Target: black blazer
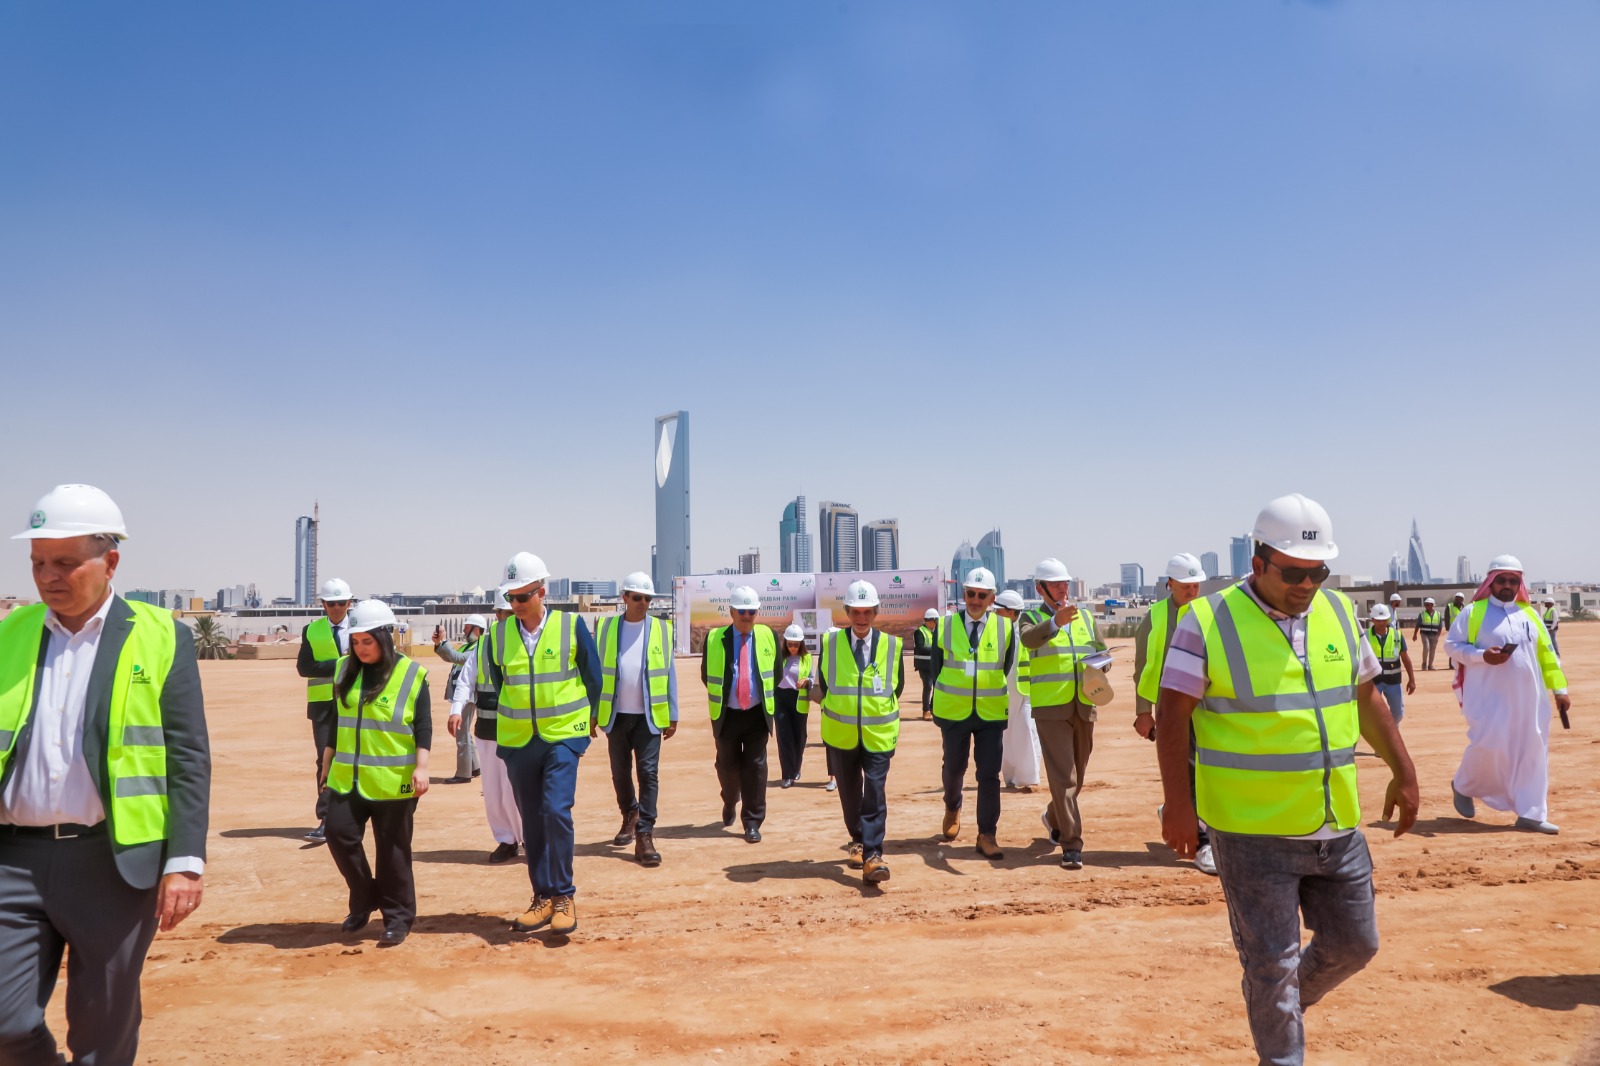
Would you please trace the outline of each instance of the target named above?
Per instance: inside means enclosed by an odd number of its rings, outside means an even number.
[[[100,637],[88,687],[83,728],[83,756],[107,813],[107,840],[123,880],[133,889],[149,889],[157,883],[167,856],[192,856],[205,859],[209,811],[210,757],[201,687],[192,631],[174,618],[171,624],[177,629],[173,666],[162,691],[161,709],[166,748],[169,820],[167,840],[128,846],[115,845],[107,755],[110,702],[116,666],[134,623],[133,611],[121,597],[114,597]],[[35,701],[0,783],[1,791],[30,748],[39,688],[35,684]],[[40,660],[42,664],[49,637],[47,630],[41,638]]]
[[[733,650],[733,638],[734,630],[731,624],[722,628],[721,638],[724,648],[724,675],[722,679],[722,687],[724,695],[724,706],[722,715],[712,722],[714,736],[719,736],[724,723],[728,721],[729,712],[727,703],[732,694],[732,679],[734,663]],[[772,733],[772,717],[763,703],[760,709],[760,713],[768,733]],[[781,668],[783,646],[780,640],[777,645],[778,651],[778,661],[774,666],[774,672]],[[706,660],[703,655],[701,662],[701,679],[704,684],[707,680]],[[759,682],[754,690],[757,697],[764,697],[764,693]],[[752,647],[752,660],[755,660],[755,651]]]

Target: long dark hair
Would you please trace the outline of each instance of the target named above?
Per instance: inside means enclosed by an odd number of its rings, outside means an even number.
[[[377,641],[380,651],[379,661],[371,666],[362,663],[352,650],[348,656],[344,670],[335,685],[337,702],[344,703],[359,677],[361,684],[361,702],[365,703],[375,698],[387,684],[398,658],[398,654],[395,647],[392,627],[384,626],[367,633]]]

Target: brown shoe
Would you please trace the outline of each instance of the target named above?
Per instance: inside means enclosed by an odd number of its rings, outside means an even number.
[[[513,923],[513,929],[518,932],[533,932],[551,923],[553,912],[553,901],[548,898],[535,895],[531,901],[528,910]]]
[[[641,866],[650,867],[660,866],[661,857],[653,845],[653,834],[648,831],[642,831],[637,834],[635,849],[636,858]]]
[[[946,810],[943,817],[942,832],[945,840],[955,840],[960,833],[960,810]]]
[[[559,896],[551,900],[553,912],[550,922],[550,929],[552,933],[559,935],[569,934],[577,929],[578,925],[573,896]]]
[[[981,834],[977,837],[976,849],[981,856],[993,860],[999,860],[1004,858],[1004,852],[1000,849],[994,836],[986,834]]]
[[[639,820],[640,810],[636,807],[623,816],[621,826],[613,840],[614,845],[620,847],[626,846],[634,841],[635,831]]]
[[[848,846],[848,852],[847,861],[850,868],[855,869],[861,869],[863,866],[863,845],[858,842],[851,842]]]
[[[889,866],[879,855],[865,860],[863,872],[863,882],[868,883],[881,883],[890,879],[891,873]]]

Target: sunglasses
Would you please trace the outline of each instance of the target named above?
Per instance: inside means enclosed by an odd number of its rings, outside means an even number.
[[[974,589],[967,589],[963,591],[966,599],[982,599],[990,597],[994,594],[988,590]]]
[[[349,606],[350,600],[325,600],[323,603],[325,607],[345,607]]]
[[[1326,564],[1320,564],[1315,567],[1308,567],[1280,566],[1269,561],[1268,566],[1279,571],[1287,585],[1300,585],[1309,579],[1314,585],[1319,585],[1325,582],[1331,575],[1331,571]]]
[[[1495,578],[1492,584],[1497,585],[1505,584],[1508,585],[1516,585],[1521,583],[1521,575],[1500,575]]]
[[[507,594],[506,598],[509,602],[519,604],[525,603],[541,593],[544,589],[540,588],[531,592],[514,594]]]
[[[752,617],[756,615],[757,611],[753,609],[734,609],[730,612],[734,615],[741,617]]]
[[[643,594],[635,593],[629,593],[626,597],[628,602],[639,603],[646,602],[651,598]]]

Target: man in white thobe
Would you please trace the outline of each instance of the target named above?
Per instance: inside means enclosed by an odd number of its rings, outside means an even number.
[[[1475,816],[1474,798],[1494,809],[1516,813],[1516,828],[1554,834],[1559,828],[1548,821],[1548,750],[1551,716],[1550,692],[1565,721],[1570,702],[1560,662],[1538,611],[1529,603],[1519,560],[1506,554],[1495,558],[1470,607],[1456,618],[1446,638],[1448,655],[1458,668],[1455,686],[1468,726],[1468,745],[1452,783],[1455,809],[1466,819]]]
[[[1003,741],[1001,770],[1002,784],[1030,792],[1041,783],[1039,767],[1041,755],[1036,724],[1033,719],[1028,690],[1028,666],[1025,654],[1019,654],[1008,677],[1008,719]],[[1018,592],[1009,589],[997,595],[994,610],[1016,623],[1025,603]]]

